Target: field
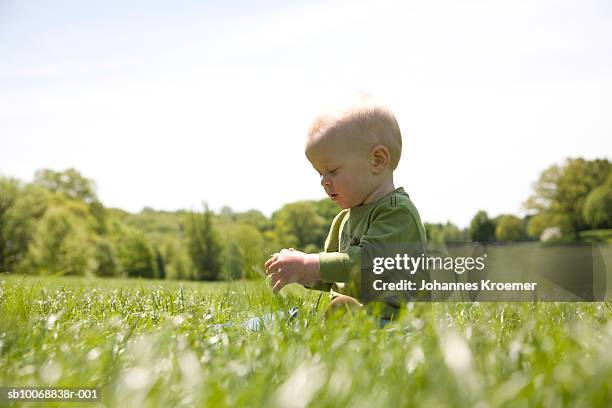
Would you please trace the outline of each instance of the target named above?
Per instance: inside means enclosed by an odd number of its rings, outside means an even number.
[[[379,330],[376,320],[366,315],[337,315],[325,320],[322,312],[328,301],[323,297],[317,307],[318,293],[291,287],[284,296],[274,297],[263,282],[207,283],[102,279],[43,278],[0,275],[0,386],[100,386],[105,406],[145,407],[150,406],[214,406],[355,407],[410,406],[441,407],[472,406],[481,407],[514,406],[610,406],[612,402],[612,306],[608,303],[412,304],[399,321]],[[297,319],[276,321],[259,333],[237,326],[216,330],[209,325],[231,321],[237,322],[272,311],[287,310],[291,305],[300,308]]]

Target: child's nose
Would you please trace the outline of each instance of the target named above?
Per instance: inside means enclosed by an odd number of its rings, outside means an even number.
[[[321,175],[320,180],[320,182],[323,187],[331,185],[330,184],[329,179],[328,179],[323,175]]]

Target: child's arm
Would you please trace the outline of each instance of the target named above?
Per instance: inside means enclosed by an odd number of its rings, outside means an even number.
[[[297,282],[305,286],[320,285],[326,285],[332,282],[350,282],[358,278],[361,271],[361,258],[363,247],[369,245],[412,243],[418,245],[422,244],[421,238],[417,224],[417,220],[409,209],[405,207],[394,207],[381,209],[374,217],[367,231],[361,239],[358,245],[350,246],[346,252],[324,252],[317,254],[308,254],[298,251],[285,249],[271,257],[266,263],[266,273],[272,277],[272,283],[275,293],[287,284]]]
[[[322,282],[351,282],[359,278],[361,271],[361,260],[364,248],[370,248],[374,250],[378,248],[390,248],[405,246],[409,247],[413,250],[420,246],[424,252],[425,238],[423,226],[420,227],[423,232],[419,232],[419,222],[410,209],[404,206],[382,208],[373,214],[371,223],[365,233],[360,239],[358,244],[348,247],[345,252],[324,252],[319,254],[319,275]]]

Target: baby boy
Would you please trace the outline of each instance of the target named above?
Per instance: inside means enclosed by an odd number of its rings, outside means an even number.
[[[404,243],[417,246],[424,251],[426,244],[425,231],[417,210],[402,187],[395,188],[393,174],[400,159],[402,144],[400,129],[392,112],[385,106],[368,99],[363,99],[337,110],[317,116],[309,130],[305,149],[306,157],[320,176],[321,183],[326,193],[342,210],[334,219],[324,245],[324,252],[309,254],[292,249],[284,249],[272,256],[265,264],[267,274],[271,279],[271,284],[275,293],[289,283],[297,282],[308,288],[331,292],[331,309],[350,307],[361,308],[363,304],[360,287],[361,256],[365,246],[389,243]],[[397,315],[399,304],[395,301],[385,301],[383,317],[389,319]]]

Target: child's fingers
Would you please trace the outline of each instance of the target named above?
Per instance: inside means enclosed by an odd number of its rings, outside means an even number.
[[[273,288],[277,285],[280,280],[282,286],[281,287],[287,285],[285,284],[289,283],[287,277],[283,272],[282,268],[280,266],[278,267],[275,266],[275,272],[269,274],[270,282],[270,286]],[[280,288],[277,289],[280,290]]]
[[[275,282],[272,290],[274,294],[278,293],[286,284],[286,283],[281,277]]]
[[[270,268],[269,267],[272,263],[278,259],[278,257],[273,255],[270,259],[269,258],[267,262],[266,260],[265,266],[266,268]]]
[[[280,278],[281,277],[277,274],[271,274],[267,276],[270,278],[270,282],[269,283],[271,287],[275,287],[274,286]]]
[[[277,272],[280,272],[280,265],[281,265],[280,261],[276,260],[268,266],[266,270],[266,274],[269,276]]]

